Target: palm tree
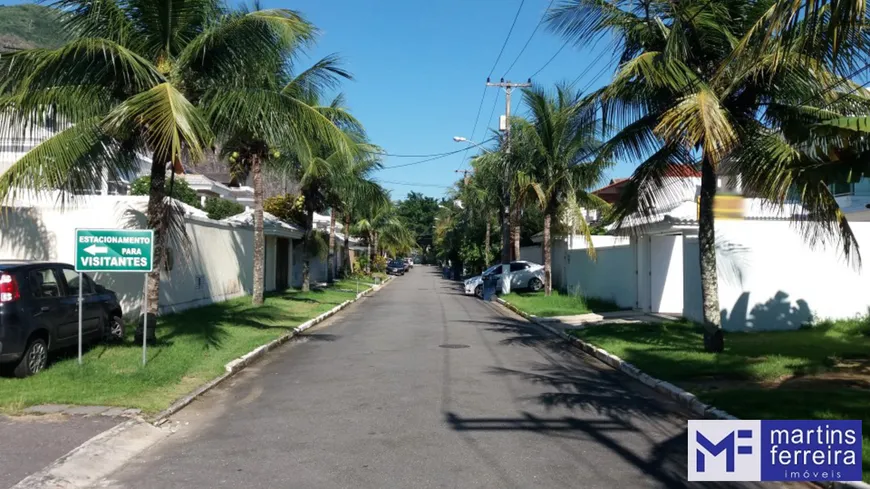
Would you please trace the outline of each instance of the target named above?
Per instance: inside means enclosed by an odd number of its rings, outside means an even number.
[[[341,68],[337,56],[327,56],[299,74],[284,71],[285,62],[307,39],[301,36],[299,41],[277,56],[260,64],[257,70],[251,70],[249,83],[256,85],[252,88],[216,92],[207,101],[210,119],[223,141],[222,152],[236,154],[238,163],[234,168],[239,177],[246,180],[248,173],[253,177],[254,197],[254,261],[252,302],[256,305],[263,304],[265,240],[263,225],[264,186],[262,173],[264,164],[279,167],[292,167],[301,159],[310,158],[312,150],[335,153],[335,159],[346,157],[350,152],[348,137],[337,127],[337,123],[360,125],[338,106],[319,107],[315,103],[324,90],[336,87],[341,79],[351,79],[351,75]],[[304,268],[304,288],[308,287],[307,272]],[[312,244],[306,237],[306,249]]]
[[[759,4],[742,0],[692,0],[677,3],[655,0],[626,4],[604,0],[575,0],[551,12],[550,24],[570,39],[586,43],[608,32],[621,44],[620,66],[612,82],[597,93],[605,124],[612,123],[620,129],[601,147],[600,158],[642,159],[614,211],[620,223],[631,214],[651,215],[661,201],[670,197],[666,176],[677,170],[700,167],[699,244],[706,350],[717,352],[724,348],[718,301],[713,204],[720,167],[746,172],[748,161],[760,161],[759,154],[775,157],[764,165],[764,176],[747,179],[747,190],[783,203],[786,198],[800,200],[814,214],[801,223],[810,235],[837,238],[847,254],[855,251],[855,240],[837,204],[818,172],[802,172],[788,164],[800,159],[782,139],[801,135],[807,142],[806,130],[788,125],[795,115],[831,98],[831,88],[843,82],[843,75],[859,60],[866,59],[867,45],[860,32],[867,21],[866,5],[850,2],[838,6],[824,0],[806,6],[800,15],[794,15],[798,5],[780,0]],[[829,153],[819,154],[808,145],[816,166],[830,160]],[[777,183],[770,189],[762,186]]]
[[[9,128],[60,123],[60,131],[30,151],[0,177],[0,200],[15,195],[16,189],[57,190],[71,196],[107,178],[130,173],[138,154],[148,154],[152,162],[147,225],[155,231],[153,271],[149,275],[147,291],[150,313],[157,314],[159,302],[159,280],[164,258],[167,214],[165,184],[167,163],[180,171],[182,161],[199,162],[212,141],[212,130],[199,103],[212,93],[228,89],[244,90],[247,78],[263,60],[270,59],[312,34],[312,27],[293,11],[281,9],[247,12],[226,10],[218,0],[101,1],[61,0],[53,5],[63,12],[64,24],[71,40],[59,48],[26,50],[0,56],[0,109],[10,116]]]
[[[524,90],[523,98],[529,112],[529,120],[517,119],[520,144],[528,148],[526,152],[534,169],[531,175],[518,174],[517,180],[520,184],[533,189],[539,200],[544,214],[543,242],[544,280],[545,295],[550,295],[552,291],[551,231],[553,220],[561,217],[570,222],[572,228],[577,227],[586,238],[588,245],[587,252],[594,257],[590,230],[582,209],[602,209],[607,207],[606,203],[588,191],[602,179],[603,171],[609,164],[606,160],[596,159],[594,153],[601,143],[597,138],[598,124],[595,104],[582,101],[581,95],[568,86],[557,86],[553,94],[536,87]]]
[[[354,233],[366,238],[368,245],[368,262],[366,273],[371,273],[371,266],[376,256],[381,256],[382,251],[397,253],[409,250],[415,245],[414,237],[407,229],[396,213],[394,204],[388,200],[385,205],[371,206],[367,211],[366,216],[358,220],[354,225]]]

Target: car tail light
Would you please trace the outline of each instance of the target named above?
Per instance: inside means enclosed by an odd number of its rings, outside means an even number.
[[[18,285],[13,275],[5,274],[0,274],[0,303],[12,302],[19,299],[20,297]]]

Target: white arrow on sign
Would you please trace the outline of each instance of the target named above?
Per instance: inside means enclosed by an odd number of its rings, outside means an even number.
[[[99,254],[107,253],[109,251],[108,247],[104,246],[99,246],[95,244],[92,244],[91,246],[84,248],[84,251],[92,255]]]

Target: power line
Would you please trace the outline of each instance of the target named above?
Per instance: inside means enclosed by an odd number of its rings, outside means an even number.
[[[452,186],[448,186],[433,184],[426,183],[404,182],[381,180],[380,179],[380,183],[390,184],[394,185],[413,186],[425,187],[448,188],[452,188]]]
[[[503,44],[494,64],[493,65],[488,75],[488,79],[491,77],[501,57],[510,38],[518,18],[521,12],[525,0],[521,0],[518,8],[510,28]]]
[[[465,148],[461,148],[463,149],[456,150],[452,152],[446,153],[419,161],[397,165],[385,166],[380,169],[388,169],[397,168],[416,165],[440,159],[468,150]]]
[[[484,90],[481,99],[473,127],[473,129],[470,136],[473,140],[479,120],[480,115],[483,107],[488,86],[484,86]],[[467,151],[471,148],[469,147],[464,149],[465,152],[459,166],[458,165],[457,170],[461,169],[464,165],[467,157]]]
[[[541,17],[538,23],[535,27],[528,39],[516,57],[505,72],[503,77],[507,77],[510,71],[518,61],[529,45],[534,36],[544,21],[547,13],[552,6],[555,0],[550,0],[548,5]]]
[[[382,167],[381,170],[389,169],[398,168],[416,165],[433,161],[447,157],[467,150],[470,148],[463,148],[450,152],[441,154],[433,157],[418,161],[396,165],[386,166]],[[491,141],[492,139],[488,140],[483,142]]]
[[[547,67],[561,52],[569,43],[566,41],[546,63],[540,68],[529,77],[533,78]]]
[[[395,154],[384,152],[366,151],[362,151],[362,152],[370,154],[400,158],[423,158],[443,156],[454,154],[456,151],[438,153],[430,154]]]

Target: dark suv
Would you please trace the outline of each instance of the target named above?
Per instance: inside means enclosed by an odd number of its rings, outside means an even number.
[[[34,374],[46,367],[48,352],[78,344],[78,299],[79,275],[70,264],[60,263],[0,260],[0,367],[11,367],[15,376],[24,377]],[[115,293],[96,283],[87,275],[83,274],[83,300],[82,323],[83,341],[89,342],[101,340],[122,340],[124,333],[122,311]]]

